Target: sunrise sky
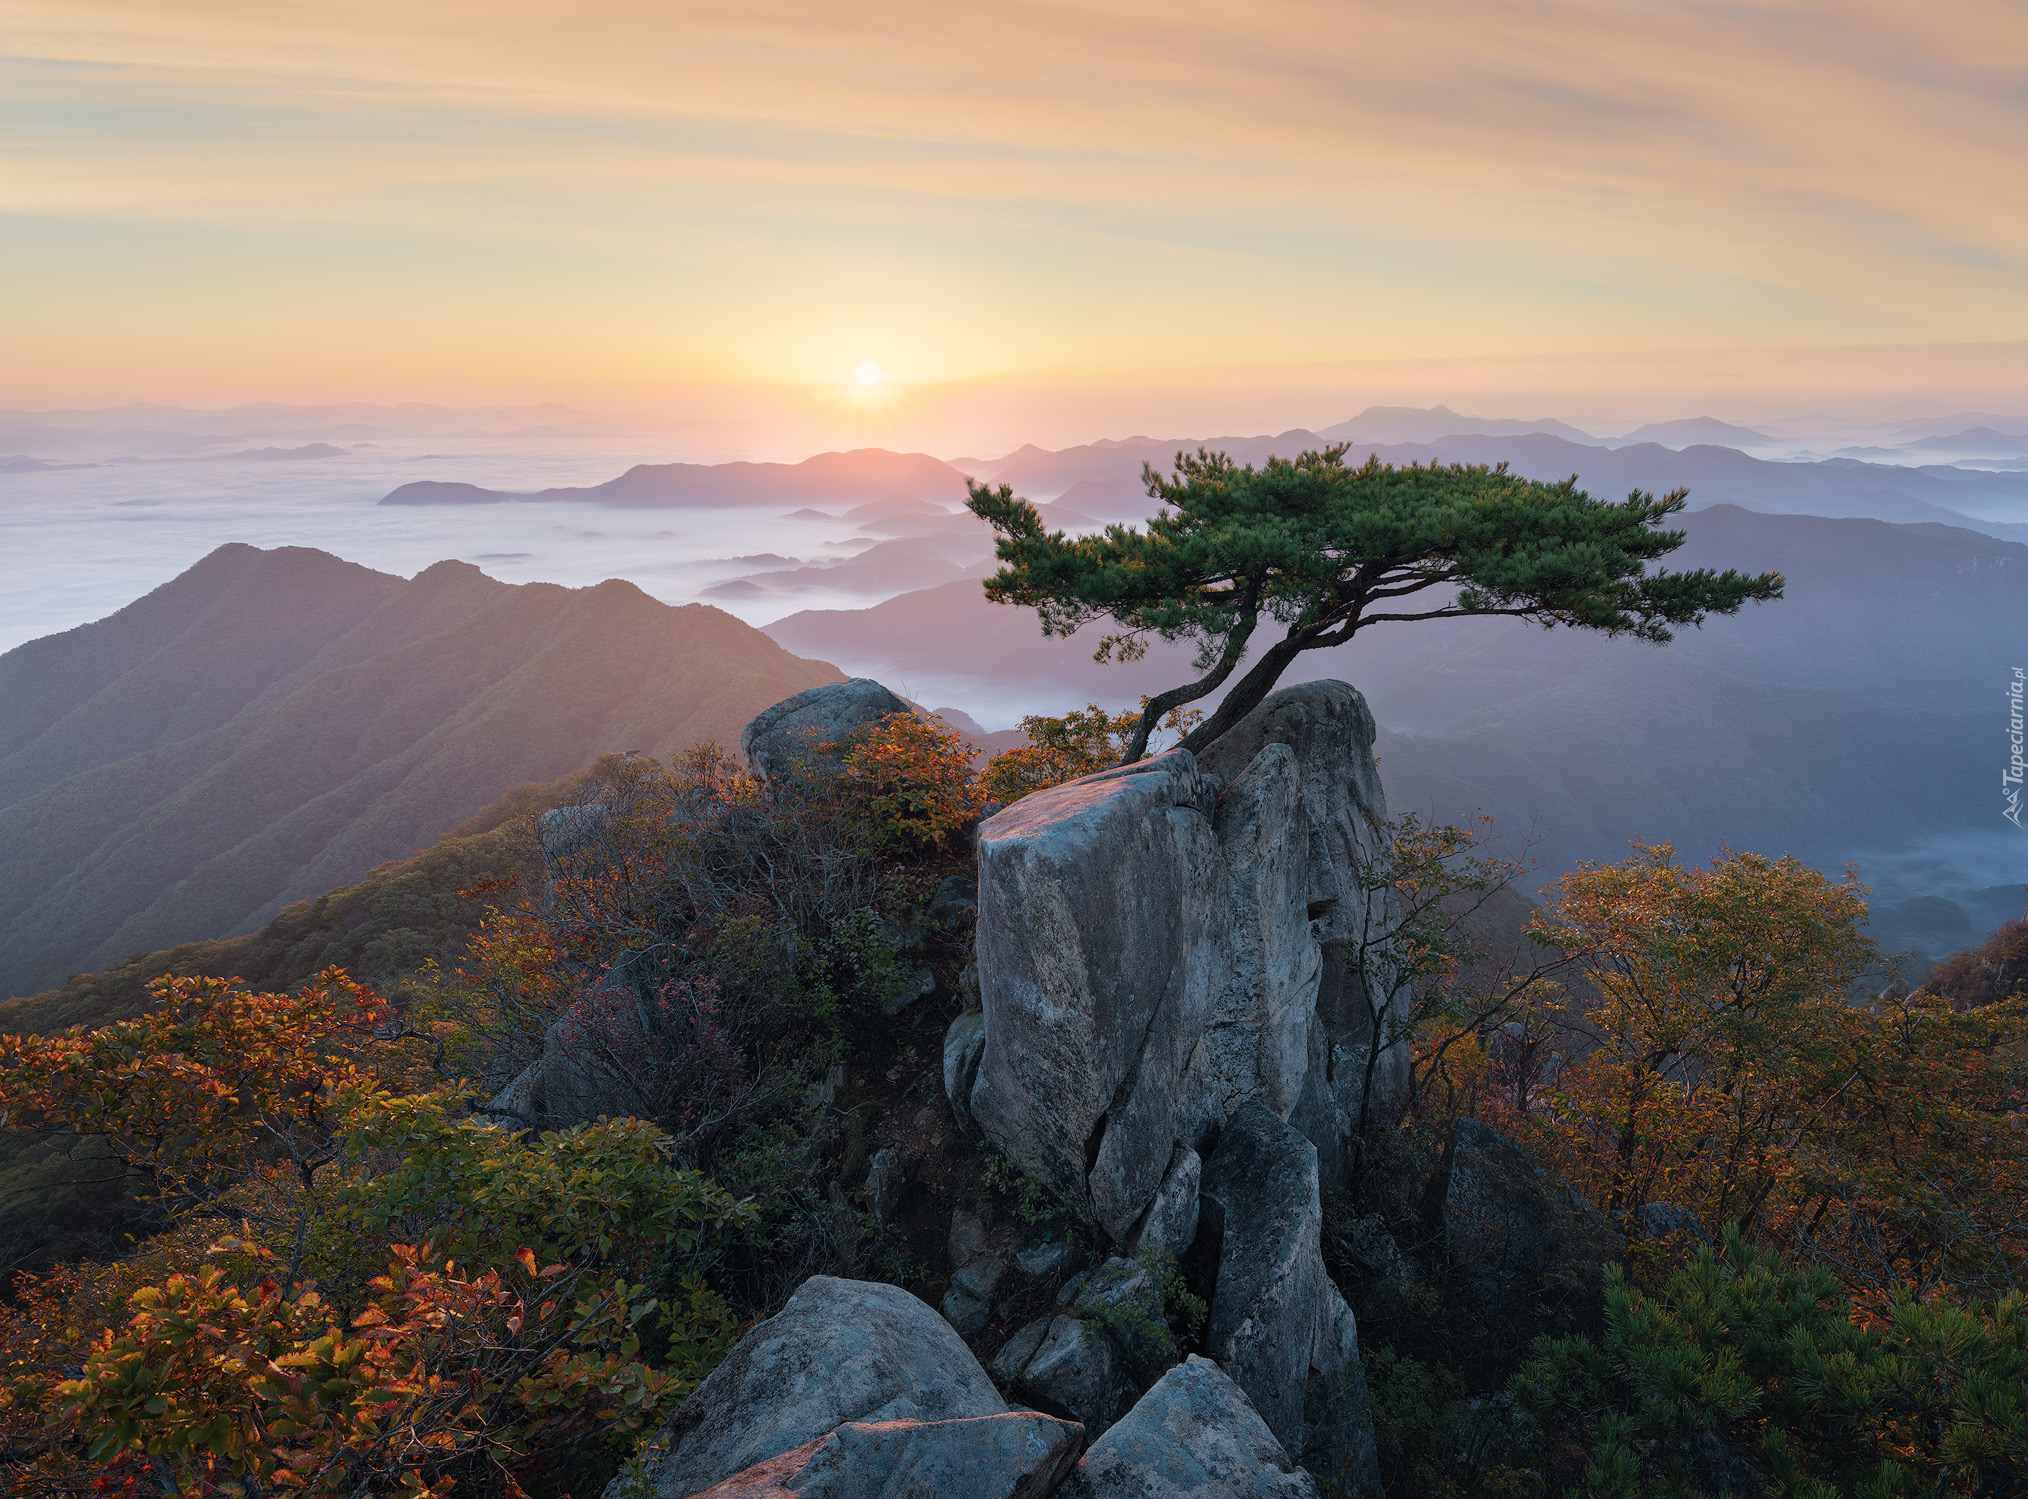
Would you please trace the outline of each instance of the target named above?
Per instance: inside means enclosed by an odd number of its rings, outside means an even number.
[[[0,405],[36,408],[129,401],[558,400],[588,409],[951,446],[998,424],[1070,440],[1157,422],[1324,423],[1373,400],[1464,405],[1581,418],[2028,405],[2028,11],[2016,3],[1512,3],[989,3],[438,0],[0,0],[0,284],[6,287]],[[887,378],[869,387],[852,374],[870,359]]]

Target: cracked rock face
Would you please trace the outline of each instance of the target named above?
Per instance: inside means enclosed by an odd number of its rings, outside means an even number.
[[[1158,1191],[1130,1236],[1126,1247],[1137,1255],[1146,1250],[1157,1250],[1173,1261],[1180,1261],[1196,1238],[1199,1224],[1202,1162],[1195,1149],[1179,1143]]]
[[[1041,1408],[1079,1422],[1088,1433],[1097,1434],[1110,1427],[1133,1402],[1136,1393],[1123,1370],[1119,1353],[1109,1339],[1088,1324],[1071,1315],[1059,1315],[1040,1324],[1041,1336],[1033,1339],[1033,1326],[1018,1334],[1004,1362],[1015,1366],[1009,1377],[1015,1390]]]
[[[977,942],[987,1038],[970,1101],[970,1113],[989,1139],[1116,1236],[1126,1232],[1159,1185],[1176,1139],[1198,1133],[1211,1103],[1201,1087],[1177,1088],[1211,1019],[1220,972],[1210,959],[1223,938],[1221,863],[1210,818],[1198,803],[1215,792],[1185,751],[1167,755],[1030,795],[987,820],[979,834],[980,908]]]
[[[1294,755],[1310,843],[1308,909],[1321,961],[1303,1096],[1288,1117],[1317,1145],[1324,1179],[1334,1182],[1342,1174],[1341,1142],[1366,1106],[1383,1119],[1396,1117],[1406,1098],[1410,1054],[1404,1039],[1374,1048],[1373,1015],[1353,957],[1385,907],[1370,901],[1360,888],[1360,875],[1383,850],[1386,799],[1372,751],[1375,726],[1362,696],[1343,682],[1318,681],[1278,691],[1204,751],[1200,767],[1229,781],[1271,745],[1283,745]],[[1374,1009],[1385,1009],[1385,996],[1372,996]]]
[[[1369,1074],[1356,1019],[1365,1005],[1344,983],[1343,945],[1365,918],[1357,873],[1371,855],[1385,809],[1371,755],[1373,724],[1362,698],[1346,684],[1322,681],[1271,696],[1199,760],[1181,750],[1034,794],[999,812],[980,827],[977,946],[986,1038],[967,1106],[986,1136],[1117,1239],[1131,1234],[1163,1187],[1179,1145],[1200,1149],[1243,1104],[1257,1103],[1312,1135],[1332,1165]],[[1373,1071],[1382,1087],[1406,1062],[1398,1046]]]
[[[1231,1120],[1204,1169],[1202,1191],[1204,1226],[1220,1238],[1217,1279],[1205,1336],[1207,1350],[1241,1389],[1286,1450],[1314,1470],[1342,1478],[1349,1486],[1378,1482],[1377,1457],[1372,1449],[1355,1319],[1323,1266],[1316,1147],[1260,1104],[1247,1104]]]

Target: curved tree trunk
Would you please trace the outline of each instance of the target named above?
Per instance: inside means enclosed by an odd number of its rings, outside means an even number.
[[[1183,740],[1181,747],[1199,753],[1242,719],[1267,697],[1288,665],[1304,650],[1339,642],[1316,631],[1297,626],[1267,651],[1231,689],[1214,712]]]
[[[1161,693],[1148,700],[1128,747],[1121,760],[1122,765],[1135,763],[1145,756],[1148,741],[1163,715],[1176,708],[1207,695],[1223,683],[1243,656],[1257,619],[1257,609],[1249,597],[1240,621],[1229,637],[1218,661],[1207,675],[1195,682]]]

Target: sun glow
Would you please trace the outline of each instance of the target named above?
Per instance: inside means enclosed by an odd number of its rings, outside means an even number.
[[[853,378],[861,387],[872,388],[878,385],[883,378],[883,373],[879,365],[871,360],[865,360],[858,363],[853,370]]]

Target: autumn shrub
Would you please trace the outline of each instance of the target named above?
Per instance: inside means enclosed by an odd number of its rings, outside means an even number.
[[[1018,722],[1028,742],[991,758],[980,777],[981,792],[992,801],[1008,804],[1036,791],[1119,765],[1139,722],[1139,712],[1111,714],[1095,703],[1060,716],[1028,715]]]
[[[771,1311],[807,1273],[864,1269],[875,1253],[864,1212],[826,1195],[845,1136],[809,1099],[835,1066],[882,1053],[905,1013],[947,1001],[967,959],[965,934],[927,914],[928,901],[945,879],[970,869],[970,833],[983,806],[966,744],[955,734],[910,712],[859,726],[834,743],[813,741],[765,783],[708,745],[663,766],[641,756],[610,760],[584,786],[585,802],[552,820],[546,888],[493,911],[462,959],[433,973],[410,1025],[443,1042],[447,1069],[495,1093],[549,1046],[569,1060],[577,1102],[652,1119],[676,1138],[681,1156],[760,1204],[761,1211],[721,1244],[707,1273],[745,1314]]]
[[[710,1369],[738,1324],[700,1277],[717,1237],[736,1231],[752,1210],[676,1161],[676,1142],[653,1125],[629,1118],[528,1138],[466,1114],[459,1090],[400,1095],[380,1085],[412,1070],[384,999],[334,972],[295,996],[254,993],[228,981],[162,980],[160,1011],[101,1031],[0,1039],[0,1090],[11,1124],[96,1138],[150,1185],[170,1229],[117,1265],[77,1266],[26,1284],[0,1318],[0,1427],[8,1482],[19,1493],[73,1493],[101,1479],[157,1492],[364,1494],[516,1493],[538,1470],[550,1492],[609,1470],[634,1431]]]
[[[609,1094],[628,1113],[659,1121],[685,1144],[706,1136],[729,1118],[753,1087],[745,1058],[721,1018],[717,984],[710,976],[662,981],[644,995],[631,985],[593,984],[580,993],[560,1021],[560,1040],[581,1066],[593,1068]]]
[[[1060,716],[1028,715],[1018,721],[1027,742],[991,758],[980,777],[979,792],[990,802],[1008,804],[1028,794],[1122,765],[1138,733],[1142,714],[1136,710],[1114,715],[1094,703]],[[1164,715],[1160,727],[1168,745],[1180,740],[1204,717],[1201,710],[1182,706]]]
[[[331,1158],[337,1099],[373,1089],[409,1066],[380,1037],[395,1022],[391,1006],[380,995],[333,969],[292,994],[256,992],[234,979],[163,977],[149,986],[157,1007],[149,1014],[93,1030],[77,1027],[54,1036],[0,1036],[0,1128],[55,1138],[93,1137],[122,1172],[144,1183],[151,1200],[166,1214],[202,1208],[243,1181],[251,1162],[287,1161],[305,1180]]]
[[[256,1221],[140,1285],[120,1266],[35,1288],[0,1327],[105,1325],[69,1383],[53,1376],[79,1359],[76,1338],[31,1348],[3,1335],[11,1422],[40,1440],[11,1444],[26,1455],[22,1484],[135,1458],[175,1484],[243,1485],[314,1494],[517,1492],[539,1472],[552,1492],[572,1473],[598,1479],[669,1399],[680,1398],[724,1355],[739,1324],[695,1272],[711,1237],[734,1228],[751,1210],[669,1160],[669,1140],[640,1121],[616,1121],[525,1141],[421,1097],[366,1101],[351,1119],[341,1162],[307,1199],[296,1226]],[[418,1228],[433,1236],[416,1246],[399,1237]]]
[[[970,749],[961,735],[917,714],[895,714],[855,730],[831,750],[837,754],[837,770],[830,775],[805,769],[802,794],[830,792],[852,809],[858,842],[872,853],[914,869],[926,864],[925,875],[963,853],[961,835],[977,818],[985,798],[973,775]]]
[[[677,1375],[642,1364],[634,1324],[654,1305],[624,1283],[600,1285],[522,1250],[510,1271],[468,1269],[426,1247],[394,1246],[387,1270],[349,1307],[328,1306],[315,1288],[286,1286],[269,1276],[243,1287],[213,1265],[133,1292],[124,1324],[105,1329],[77,1378],[55,1387],[61,1415],[98,1463],[138,1457],[182,1491],[281,1492],[332,1499],[364,1493],[442,1496],[455,1488],[519,1492],[538,1469],[557,1478],[570,1473],[579,1444],[606,1444],[640,1428],[683,1383]]]
[[[1993,1004],[2028,992],[2028,915],[2003,923],[1976,948],[1956,952],[1936,965],[1922,987],[1950,1001],[1957,1009]]]

